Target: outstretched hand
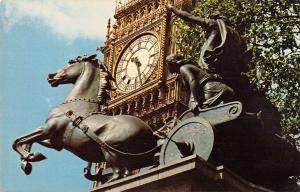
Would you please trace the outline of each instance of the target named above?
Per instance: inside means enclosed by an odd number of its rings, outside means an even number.
[[[216,23],[214,20],[202,18],[198,16],[192,14],[184,10],[180,9],[178,9],[174,6],[169,4],[169,5],[166,6],[167,10],[172,12],[176,16],[185,21],[191,24],[194,24],[199,25],[205,29]]]
[[[169,10],[172,10],[173,6],[170,4],[169,4],[165,7]]]
[[[166,6],[167,10],[174,12],[176,11],[176,9],[173,5],[169,4]]]
[[[173,16],[178,17],[185,20],[185,18],[188,16],[186,15],[190,15],[189,13],[181,9],[179,9],[174,6],[170,4],[169,3],[166,7],[169,12],[170,10],[173,14],[174,12]]]

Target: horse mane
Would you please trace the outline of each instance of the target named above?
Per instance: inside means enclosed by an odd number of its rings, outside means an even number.
[[[71,64],[79,62],[89,62],[93,64],[96,64],[96,67],[99,67],[99,62],[97,61],[100,61],[96,58],[97,56],[97,54],[93,54],[95,55],[89,55],[91,56],[86,55],[78,56],[74,59],[72,59],[68,62]]]
[[[114,90],[112,87],[112,83],[110,82],[115,81],[115,80],[105,64],[96,58],[98,56],[96,54],[92,55],[84,55],[76,57],[76,58],[69,61],[70,64],[80,62],[88,62],[92,64],[101,71],[100,72],[99,74],[100,76],[99,84],[100,83],[99,89],[97,97],[98,100],[100,105],[106,104],[110,98],[109,92],[110,90]]]
[[[107,104],[108,100],[110,100],[111,99],[109,93],[109,91],[114,90],[112,87],[112,83],[111,82],[116,80],[112,77],[112,75],[109,71],[106,65],[100,61],[99,60],[100,78],[100,85],[98,95],[98,100],[100,105]]]

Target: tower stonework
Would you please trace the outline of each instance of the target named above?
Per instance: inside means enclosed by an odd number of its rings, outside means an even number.
[[[122,114],[128,114],[137,116],[149,124],[155,130],[161,127],[168,119],[177,117],[185,110],[189,96],[184,89],[178,76],[170,75],[165,62],[165,58],[168,54],[176,52],[174,29],[171,25],[170,13],[167,12],[166,5],[171,3],[184,8],[192,7],[195,4],[193,0],[179,0],[175,1],[165,0],[129,0],[125,1],[118,1],[115,12],[115,25],[108,24],[108,30],[107,39],[104,45],[100,49],[104,56],[104,61],[108,68],[116,80],[114,84],[115,90],[111,91],[111,99],[108,105],[108,109],[113,115]]]

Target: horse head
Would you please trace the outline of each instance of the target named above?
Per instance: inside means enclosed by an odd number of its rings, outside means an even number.
[[[47,79],[49,83],[52,87],[56,87],[61,84],[70,84],[70,83],[74,84],[79,76],[81,75],[84,69],[84,64],[85,62],[89,62],[97,66],[98,68],[98,60],[96,59],[96,55],[87,56],[85,55],[83,56],[79,56],[74,59],[71,60],[65,65],[61,68],[56,71],[55,73],[51,73],[49,74]]]

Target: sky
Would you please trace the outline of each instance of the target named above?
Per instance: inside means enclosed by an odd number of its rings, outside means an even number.
[[[0,94],[0,192],[45,192],[86,191],[92,187],[92,183],[84,178],[83,169],[87,163],[65,150],[60,152],[42,147],[37,144],[33,146],[33,151],[38,151],[47,156],[46,160],[32,164],[33,168],[31,175],[27,176],[23,173],[20,167],[20,159],[18,154],[12,150],[11,145],[14,139],[33,130],[43,124],[48,113],[53,107],[61,103],[72,85],[61,86],[53,89],[47,82],[47,74],[55,71],[76,56],[86,54],[95,54],[97,47],[102,45],[105,39],[107,22],[108,18],[114,18],[115,0],[0,0]],[[98,52],[98,58],[102,57]]]

